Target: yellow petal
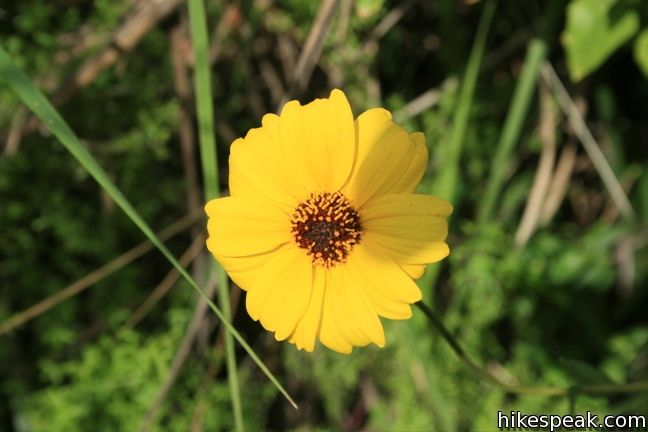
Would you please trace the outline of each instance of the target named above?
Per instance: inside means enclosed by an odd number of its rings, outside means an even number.
[[[388,194],[410,192],[414,189],[422,177],[427,165],[427,151],[422,134],[418,133],[409,135],[404,129],[392,122],[390,113],[383,109],[377,108],[366,111],[358,117],[355,124],[358,143],[357,155],[352,174],[343,191],[359,210],[364,203],[373,198]]]
[[[284,106],[280,116],[280,143],[283,157],[287,160],[290,171],[286,173],[294,184],[298,194],[304,197],[312,192],[327,191],[331,192],[339,190],[350,175],[356,153],[355,130],[352,112],[344,93],[334,89],[328,99],[317,99],[303,107],[296,101],[291,101]]]
[[[350,276],[357,286],[362,290],[373,306],[377,314],[385,318],[399,320],[408,319],[413,315],[408,301],[393,300],[394,295],[389,292],[393,287],[384,286],[384,280],[385,276],[381,273],[382,267],[377,270],[368,270],[369,263],[361,256],[361,263],[356,265],[358,256],[353,258],[348,266]],[[421,277],[425,266],[417,265],[404,265],[402,264],[398,266],[405,271],[410,277]],[[421,295],[419,290],[418,294],[413,288],[411,298],[414,299]],[[366,251],[360,250],[361,255]],[[412,286],[408,280],[407,285]]]
[[[368,203],[362,210],[362,217],[363,223],[372,220],[386,217],[403,216],[418,214],[429,216],[434,216],[447,217],[452,213],[453,207],[448,201],[431,195],[417,194],[403,194],[401,195],[389,195],[378,198]]]
[[[336,310],[343,313],[337,316],[339,329],[347,336],[347,340],[355,346],[364,346],[372,342],[382,348],[385,344],[385,338],[382,325],[372,304],[362,288],[356,284],[351,275],[350,265],[339,265],[330,269],[330,284],[337,289],[336,298],[339,305]]]
[[[260,317],[260,321],[265,329],[274,332],[276,340],[283,340],[289,337],[294,331],[298,322],[302,317],[311,299],[313,288],[313,268],[311,260],[302,251],[296,250],[295,259],[283,272],[277,271],[269,271],[266,275],[266,279],[261,283],[270,285],[272,290],[263,307]]]
[[[272,258],[273,254],[281,250],[282,248],[293,247],[291,244],[285,244],[278,249],[273,251],[259,254],[239,257],[230,257],[220,256],[219,261],[230,277],[239,287],[246,291],[262,280],[264,275],[262,270],[265,264]]]
[[[253,255],[273,250],[290,241],[290,218],[279,209],[264,202],[249,199],[233,197],[226,197],[209,201],[204,208],[209,218],[207,227],[209,235],[207,242],[207,248],[218,260],[222,257],[233,257]]]
[[[322,309],[322,315],[318,335],[322,344],[334,351],[346,354],[352,353],[352,346],[343,335],[341,331],[338,327],[338,323],[334,313],[334,308],[338,307],[335,297],[335,291],[332,292],[327,273],[327,278]]]
[[[447,236],[447,222],[446,217],[452,210],[451,205],[442,199],[426,195],[406,194],[383,196],[366,204],[362,212],[362,224],[364,231],[364,240],[372,244],[372,247],[386,251],[397,262],[403,264],[424,264],[439,261],[448,255],[449,251],[448,246],[444,241]]]
[[[290,183],[286,181],[285,175],[290,169],[281,155],[279,144],[279,117],[273,114],[269,114],[263,117],[261,128],[251,129],[244,138],[240,138],[233,142],[230,148],[229,167],[229,179],[230,195],[236,197],[250,198],[257,201],[270,200],[287,212],[292,212],[301,197],[294,195]]]
[[[364,287],[369,295],[371,289],[390,301],[410,304],[419,301],[422,297],[420,289],[412,279],[392,259],[379,249],[374,248],[363,239],[363,243],[354,247],[346,265],[352,270],[351,275],[359,286]],[[375,308],[379,306],[374,303]]]
[[[428,242],[412,239],[405,239],[392,236],[388,236],[367,232],[362,240],[373,249],[384,251],[398,263],[412,264],[431,263],[438,262],[449,255],[449,248],[447,244],[441,241],[436,241]]]
[[[305,312],[299,321],[294,332],[288,340],[296,345],[298,349],[303,349],[309,352],[313,351],[322,316],[322,308],[326,283],[325,268],[316,265],[313,272],[314,276],[313,284],[313,288],[308,306]]]
[[[400,263],[399,265],[408,275],[414,279],[418,279],[423,276],[424,272],[425,274],[426,265],[410,264],[406,264]]]
[[[399,181],[395,183],[388,193],[412,193],[417,187],[424,175],[428,164],[428,149],[425,143],[425,135],[421,132],[409,133],[410,140],[413,144],[413,150],[412,157],[408,165],[405,169]]]
[[[279,340],[287,338],[294,330],[297,323],[304,313],[310,299],[313,285],[311,260],[303,251],[296,247],[287,247],[275,253],[262,269],[263,277],[248,290],[246,298],[246,307],[250,316],[255,320],[259,320],[265,329],[275,332],[275,337]]]

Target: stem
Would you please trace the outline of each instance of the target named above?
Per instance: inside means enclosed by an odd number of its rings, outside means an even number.
[[[512,150],[519,139],[522,127],[533,98],[533,93],[536,86],[539,64],[545,58],[547,51],[547,45],[543,40],[535,38],[530,43],[524,63],[523,71],[517,83],[512,102],[491,164],[489,179],[483,199],[479,208],[478,219],[480,223],[488,221],[491,217],[506,175],[507,162],[511,157]]]
[[[554,93],[557,101],[565,114],[572,128],[582,144],[585,150],[599,174],[614,203],[626,219],[631,220],[636,219],[636,214],[621,184],[598,144],[593,136],[584,119],[550,63],[545,61],[540,67],[540,72],[547,83]]]
[[[478,223],[483,224],[491,218],[505,179],[509,159],[515,145],[519,140],[522,128],[526,119],[538,78],[538,70],[541,63],[546,57],[549,50],[548,40],[552,35],[560,15],[562,2],[555,0],[549,4],[547,16],[541,36],[533,38],[529,44],[522,72],[517,82],[510,107],[490,167],[489,178],[484,196],[478,209]]]
[[[463,363],[483,381],[501,388],[511,393],[526,395],[549,396],[561,396],[581,394],[598,395],[603,395],[623,393],[631,393],[648,391],[648,381],[640,381],[622,384],[602,384],[582,385],[567,387],[518,386],[509,384],[502,381],[487,370],[475,363],[467,354],[456,338],[445,326],[441,320],[433,310],[421,301],[414,304],[421,310]]]
[[[459,173],[459,164],[471,111],[477,80],[489,30],[496,7],[496,0],[486,2],[482,13],[473,45],[463,79],[460,92],[458,105],[453,117],[453,127],[447,149],[443,157],[443,168],[436,182],[434,192],[438,195],[453,202]]]
[[[205,197],[207,201],[219,197],[219,186],[218,163],[215,140],[213,104],[208,54],[208,42],[205,7],[203,0],[188,0],[191,37],[193,45],[195,62],[194,81],[198,123],[199,129],[201,161],[203,174]],[[234,341],[230,332],[224,332],[224,340],[229,388],[231,399],[236,431],[240,432],[244,431],[244,426],[235,352]],[[216,261],[212,259],[212,265],[217,277],[218,295],[219,304],[226,320],[232,322],[232,317],[230,303],[228,278],[223,269]]]
[[[446,153],[442,155],[442,170],[435,181],[433,193],[454,202],[460,169],[460,160],[464,142],[470,118],[470,114],[473,103],[475,90],[490,27],[496,8],[497,0],[490,0],[485,5],[481,16],[464,75],[462,80],[458,104],[453,117],[453,125]],[[436,283],[441,265],[428,266],[426,273],[420,283],[432,290]]]

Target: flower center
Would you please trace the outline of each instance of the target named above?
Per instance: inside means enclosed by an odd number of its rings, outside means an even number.
[[[321,193],[313,193],[296,207],[292,217],[292,233],[298,246],[306,250],[308,255],[312,257],[313,263],[328,268],[340,263],[345,262],[354,245],[360,242],[362,233],[359,215],[342,193],[338,192],[332,193],[325,192]]]

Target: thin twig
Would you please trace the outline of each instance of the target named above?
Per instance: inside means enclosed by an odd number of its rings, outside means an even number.
[[[542,226],[547,226],[560,207],[566,195],[570,180],[574,167],[576,159],[576,146],[572,143],[567,143],[562,150],[550,184],[548,193],[546,197],[539,221]]]
[[[435,106],[440,100],[446,90],[458,87],[458,79],[455,77],[449,77],[438,87],[430,88],[410,101],[404,106],[394,113],[393,116],[396,121],[403,121],[415,116]]]
[[[616,205],[624,217],[631,220],[635,218],[636,214],[623,189],[620,183],[573,101],[557,75],[554,69],[549,62],[544,61],[540,67],[540,71],[543,78],[552,90],[558,102],[565,114],[576,135],[582,144],[585,150],[602,179],[605,186]]]
[[[208,309],[208,305],[204,298],[200,297],[197,301],[192,318],[188,326],[182,341],[174,358],[168,374],[153,403],[147,412],[140,427],[141,432],[148,431],[151,427],[155,417],[162,405],[166,397],[173,386],[182,368],[190,353],[191,348],[200,328],[204,318]],[[205,291],[208,298],[213,297],[216,287],[215,277],[211,277]]]
[[[181,275],[175,268],[170,270],[159,284],[136,310],[132,314],[126,321],[123,328],[134,328],[164,295],[166,295],[175,284]],[[180,264],[184,267],[188,267],[199,254],[203,247],[204,236],[200,235],[195,238],[191,244],[179,259]]]
[[[415,116],[431,108],[437,104],[443,93],[439,88],[454,87],[458,86],[458,79],[452,76],[445,79],[441,86],[431,88],[422,93],[410,101],[393,115],[395,120],[403,121]],[[497,66],[504,59],[526,44],[531,35],[530,30],[524,30],[510,38],[500,46],[485,54],[479,74],[483,75]]]
[[[196,168],[196,161],[195,149],[196,145],[192,119],[193,109],[193,102],[191,90],[191,83],[188,72],[188,54],[191,50],[191,43],[186,34],[186,17],[183,13],[179,24],[171,30],[170,37],[175,92],[180,102],[179,137],[183,170],[186,184],[188,209],[201,207],[201,191],[199,183],[199,178]],[[197,259],[194,263],[192,276],[198,280],[204,280],[204,260]],[[202,232],[201,228],[194,226],[191,231],[193,239],[200,237]]]
[[[298,92],[302,92],[309,81],[315,66],[321,54],[325,39],[331,26],[332,20],[340,0],[324,0],[321,4],[303,48],[296,66],[292,81],[289,86],[288,93],[283,98],[277,109],[278,112],[284,104]]]
[[[397,24],[411,7],[416,0],[408,0],[390,10],[374,28],[363,44],[362,51],[365,56],[375,56],[379,49],[379,42],[382,37]],[[380,86],[377,80],[371,78],[366,81],[368,97],[369,100],[381,100],[380,90]]]
[[[229,4],[225,9],[221,16],[212,33],[211,41],[208,52],[208,56],[210,64],[215,63],[222,56],[224,43],[227,37],[233,30],[239,26],[242,20],[242,16],[239,4]]]
[[[648,381],[640,381],[622,384],[604,384],[582,385],[570,387],[546,387],[524,386],[512,385],[503,381],[487,370],[481,367],[471,359],[452,333],[447,329],[441,320],[431,308],[420,300],[416,305],[426,316],[450,347],[465,365],[485,382],[499,387],[510,393],[526,395],[549,396],[564,396],[572,394],[606,395],[613,394],[643,392],[648,391]]]
[[[643,174],[643,167],[636,165],[630,165],[624,170],[619,179],[621,185],[626,195],[631,191]],[[606,223],[611,224],[615,222],[621,213],[618,208],[610,197],[608,197],[604,205],[603,211],[600,216],[600,220]]]
[[[526,46],[533,34],[531,29],[527,28],[519,31],[511,35],[507,40],[484,56],[483,67],[482,72],[491,70],[517,51]]]
[[[190,42],[186,36],[184,26],[178,25],[172,30],[170,35],[174,82],[174,87],[181,106],[179,133],[183,169],[185,177],[187,192],[187,205],[188,209],[199,207],[201,194],[197,170],[196,171],[195,139],[192,120],[193,106],[193,101],[191,93],[191,85],[187,67],[186,55],[190,48]]]
[[[56,93],[52,100],[56,106],[65,102],[78,90],[86,86],[91,82],[105,69],[114,64],[121,54],[132,50],[151,29],[183,3],[183,0],[149,0],[151,1],[140,2],[130,11],[126,15],[122,25],[114,32],[109,44],[96,55],[86,60],[81,66],[63,85]]]
[[[533,184],[514,240],[517,247],[523,247],[527,242],[536,229],[549,187],[556,157],[556,122],[557,124],[556,112],[550,92],[546,85],[539,85],[540,115],[538,130],[539,136],[542,143],[542,150]]]
[[[278,56],[282,69],[285,82],[290,83],[295,80],[295,72],[297,61],[297,48],[289,37],[285,34],[279,34],[277,37],[277,50]]]
[[[206,373],[206,377],[202,379],[195,397],[196,397],[197,401],[192,417],[190,429],[191,432],[202,432],[204,417],[210,407],[209,401],[206,395],[208,389],[213,385],[214,377],[219,371],[223,361],[223,339],[219,337],[212,355],[213,359]]]
[[[365,52],[369,50],[368,45],[376,43],[384,36],[398,23],[414,4],[417,0],[409,0],[399,5],[390,10],[372,30],[364,47]]]
[[[270,92],[271,98],[272,96],[273,103],[278,104],[282,101],[282,97],[285,93],[285,89],[279,75],[273,66],[270,62],[266,60],[262,60],[259,65],[261,76],[264,81],[267,88]]]
[[[122,23],[113,33],[106,46],[95,55],[85,60],[75,72],[65,79],[63,83],[54,94],[51,99],[54,106],[61,106],[71,98],[76,92],[92,83],[101,72],[116,63],[121,55],[132,50],[147,33],[182,4],[184,0],[149,0],[138,2],[122,19]],[[25,131],[34,131],[40,124],[36,116],[32,116],[25,125]]]
[[[153,249],[154,247],[150,241],[145,241],[101,267],[88,274],[82,278],[51,296],[15,315],[0,324],[0,335],[7,333],[17,327],[45,312],[64,301],[90,287],[109,275],[129,264]],[[157,234],[162,241],[167,240],[187,228],[196,221],[201,213],[200,209],[185,216],[167,227]]]
[[[336,37],[338,43],[344,43],[346,42],[350,19],[355,3],[355,0],[341,0],[340,15],[337,26]]]
[[[222,325],[214,344],[214,349],[211,356],[213,359],[208,368],[205,379],[202,380],[197,392],[197,397],[198,401],[194,410],[191,423],[191,432],[198,432],[202,430],[202,424],[204,415],[209,407],[208,394],[208,390],[212,385],[220,370],[222,365],[223,357],[224,339],[226,330]],[[231,304],[231,310],[236,311],[240,300],[242,291],[238,286],[232,285],[230,296]]]
[[[12,119],[9,133],[6,140],[6,143],[4,152],[5,156],[10,157],[14,156],[18,151],[22,137],[25,123],[27,119],[27,110],[24,106],[20,106],[16,111]]]

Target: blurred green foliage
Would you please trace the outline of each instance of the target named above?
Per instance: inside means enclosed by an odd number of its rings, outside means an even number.
[[[525,44],[545,19],[544,2],[500,2],[490,32],[461,155],[460,177],[449,239],[453,253],[440,268],[435,284],[423,278],[425,301],[434,306],[471,355],[504,381],[559,386],[648,379],[648,232],[647,107],[647,12],[644,1],[572,0],[561,13],[558,32],[550,37],[550,59],[568,83],[569,89],[585,107],[586,118],[639,216],[637,222],[620,219],[587,156],[579,149],[565,194],[556,214],[520,248],[514,241],[543,147],[537,133],[538,97],[534,97],[513,154],[502,168],[506,179],[493,217],[478,226],[474,220],[489,174],[490,164],[523,61]],[[278,343],[247,316],[240,300],[234,323],[297,400],[301,410],[294,412],[242,352],[238,355],[245,419],[248,430],[494,430],[498,410],[549,413],[648,414],[648,394],[566,398],[512,395],[477,381],[418,312],[406,322],[385,322],[388,347],[359,349],[347,358],[320,348],[313,354],[297,352],[291,344]],[[169,264],[153,252],[0,339],[0,431],[136,430],[154,402],[190,320],[195,297],[181,282],[133,329],[123,328],[125,321],[169,271]],[[299,96],[305,102],[335,86],[345,88],[356,114],[379,104],[391,109],[409,130],[424,130],[432,157],[421,191],[430,191],[444,166],[436,158],[450,139],[462,77],[484,2],[358,0],[342,1],[306,94]],[[42,130],[25,126],[18,150],[0,157],[0,322],[53,294],[143,240],[141,235],[54,139]],[[182,20],[182,13],[174,13],[149,31],[132,52],[120,53],[117,61],[60,107],[62,114],[146,220],[158,230],[186,213],[186,183],[180,156],[179,133],[182,105],[174,90],[169,34]],[[288,88],[291,69],[318,10],[317,2],[250,0],[235,2],[207,1],[211,29],[226,26],[218,38],[220,54],[212,66],[219,151],[226,156],[231,140],[259,124],[262,113],[274,111],[277,102],[269,70]],[[131,0],[25,0],[0,6],[0,41],[41,88],[52,94],[84,61],[99,53],[128,15]],[[187,430],[200,424],[204,430],[229,430],[233,427],[229,394],[214,320],[210,320],[153,421],[155,430]],[[3,140],[19,121],[17,97],[0,85],[0,129]],[[438,90],[436,102],[412,117],[407,103],[429,89]],[[559,151],[577,141],[562,116],[555,128]],[[386,17],[403,7],[403,16],[381,36],[374,33]],[[188,232],[168,243],[179,256],[191,241]],[[234,7],[236,19],[221,23]]]
[[[567,13],[567,24],[563,39],[566,50],[567,61],[572,78],[576,81],[581,79],[601,65],[605,59],[637,33],[640,21],[639,14],[633,9],[624,7],[624,3],[616,0],[578,0],[570,3]]]

